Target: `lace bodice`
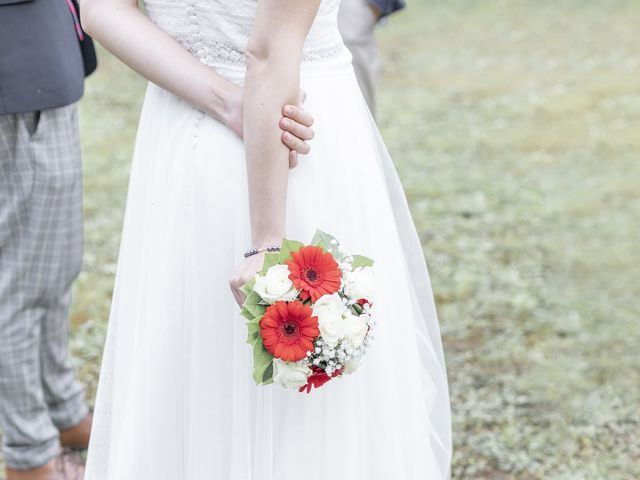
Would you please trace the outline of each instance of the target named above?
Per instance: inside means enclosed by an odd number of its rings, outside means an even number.
[[[145,8],[152,21],[178,41],[202,62],[210,66],[223,65],[232,65],[243,66],[245,62],[245,50],[251,31],[256,9],[256,0],[145,0]],[[302,63],[348,63],[351,57],[342,40],[337,27],[337,17],[340,0],[322,0],[318,13],[304,44],[302,59]]]

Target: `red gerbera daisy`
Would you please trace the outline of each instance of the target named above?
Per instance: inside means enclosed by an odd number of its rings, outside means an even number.
[[[318,246],[303,246],[298,251],[291,254],[292,259],[286,261],[288,267],[291,272],[289,276],[295,288],[301,290],[300,297],[304,300],[310,297],[313,302],[325,294],[331,294],[337,292],[340,287],[341,280],[341,274],[338,265],[330,252],[324,252],[322,248]]]
[[[312,316],[313,310],[308,306],[296,300],[291,302],[278,301],[268,307],[260,323],[260,331],[264,346],[275,357],[287,361],[297,361],[306,357],[306,353],[314,348],[313,342],[320,333],[318,326],[318,317]]]

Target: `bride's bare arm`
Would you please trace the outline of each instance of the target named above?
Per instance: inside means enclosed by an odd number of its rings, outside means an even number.
[[[320,0],[258,0],[258,7],[251,36],[247,48],[247,71],[245,79],[244,118],[246,160],[247,164],[251,227],[253,247],[258,248],[280,243],[285,232],[286,200],[288,174],[287,161],[288,152],[281,143],[280,134],[277,124],[280,113],[280,105],[294,102],[299,89],[300,61],[304,42],[318,9]],[[239,287],[253,275],[260,266],[263,255],[255,255],[241,264],[231,278],[231,287],[239,303],[244,299]]]
[[[145,14],[140,11],[136,0],[82,0],[81,11],[83,28],[106,48],[121,60],[150,81],[179,96],[223,122],[227,121],[228,100],[234,91],[231,82],[211,72],[209,68],[187,52],[178,42],[151,22]]]
[[[139,9],[137,0],[83,0],[81,6],[82,23],[87,32],[125,63],[152,82],[182,98],[232,128],[238,135],[243,136],[242,113],[243,94],[242,89],[219,75],[212,69],[203,64],[174,39],[151,22],[149,18]],[[302,153],[307,153],[309,146],[303,143],[314,135],[310,128],[312,120],[308,113],[297,107],[299,100],[297,95],[288,99],[293,112],[290,116],[288,127],[285,122],[280,124],[285,130],[289,129],[296,134],[288,138],[287,146]],[[273,124],[278,128],[280,115]]]

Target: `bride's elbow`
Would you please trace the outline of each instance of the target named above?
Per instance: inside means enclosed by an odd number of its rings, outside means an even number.
[[[80,16],[80,20],[83,30],[92,36],[95,36],[96,25],[97,25],[99,18],[99,11],[101,0],[81,0]]]
[[[290,46],[278,45],[271,41],[263,42],[250,41],[245,50],[247,70],[256,72],[265,70],[269,67],[286,67],[289,62],[295,62],[297,57],[294,53],[296,49]]]
[[[262,69],[268,63],[269,59],[269,50],[265,46],[249,42],[245,50],[246,60],[246,66],[247,70],[251,70]]]
[[[111,25],[116,22],[121,22],[125,15],[130,16],[130,13],[138,10],[138,0],[81,0],[80,7],[80,19],[82,27],[88,34],[99,40],[103,34],[108,34],[112,30]]]

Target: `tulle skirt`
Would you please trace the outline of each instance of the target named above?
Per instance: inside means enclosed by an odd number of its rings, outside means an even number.
[[[359,370],[307,394],[273,385],[257,386],[252,382],[252,348],[246,344],[246,327],[227,285],[231,271],[251,245],[244,150],[241,140],[217,121],[153,84],[148,87],[136,141],[117,276],[99,386],[86,480],[298,480],[391,480],[432,480],[448,478],[451,453],[450,414],[446,374],[437,318],[423,254],[397,174],[359,89],[351,66],[303,69],[300,86],[308,93],[305,107],[315,118],[312,152],[290,173],[287,212],[287,237],[308,243],[317,228],[335,235],[347,249],[375,259],[377,289],[374,310],[378,323],[375,341]],[[220,67],[220,72],[240,84],[243,71]]]

